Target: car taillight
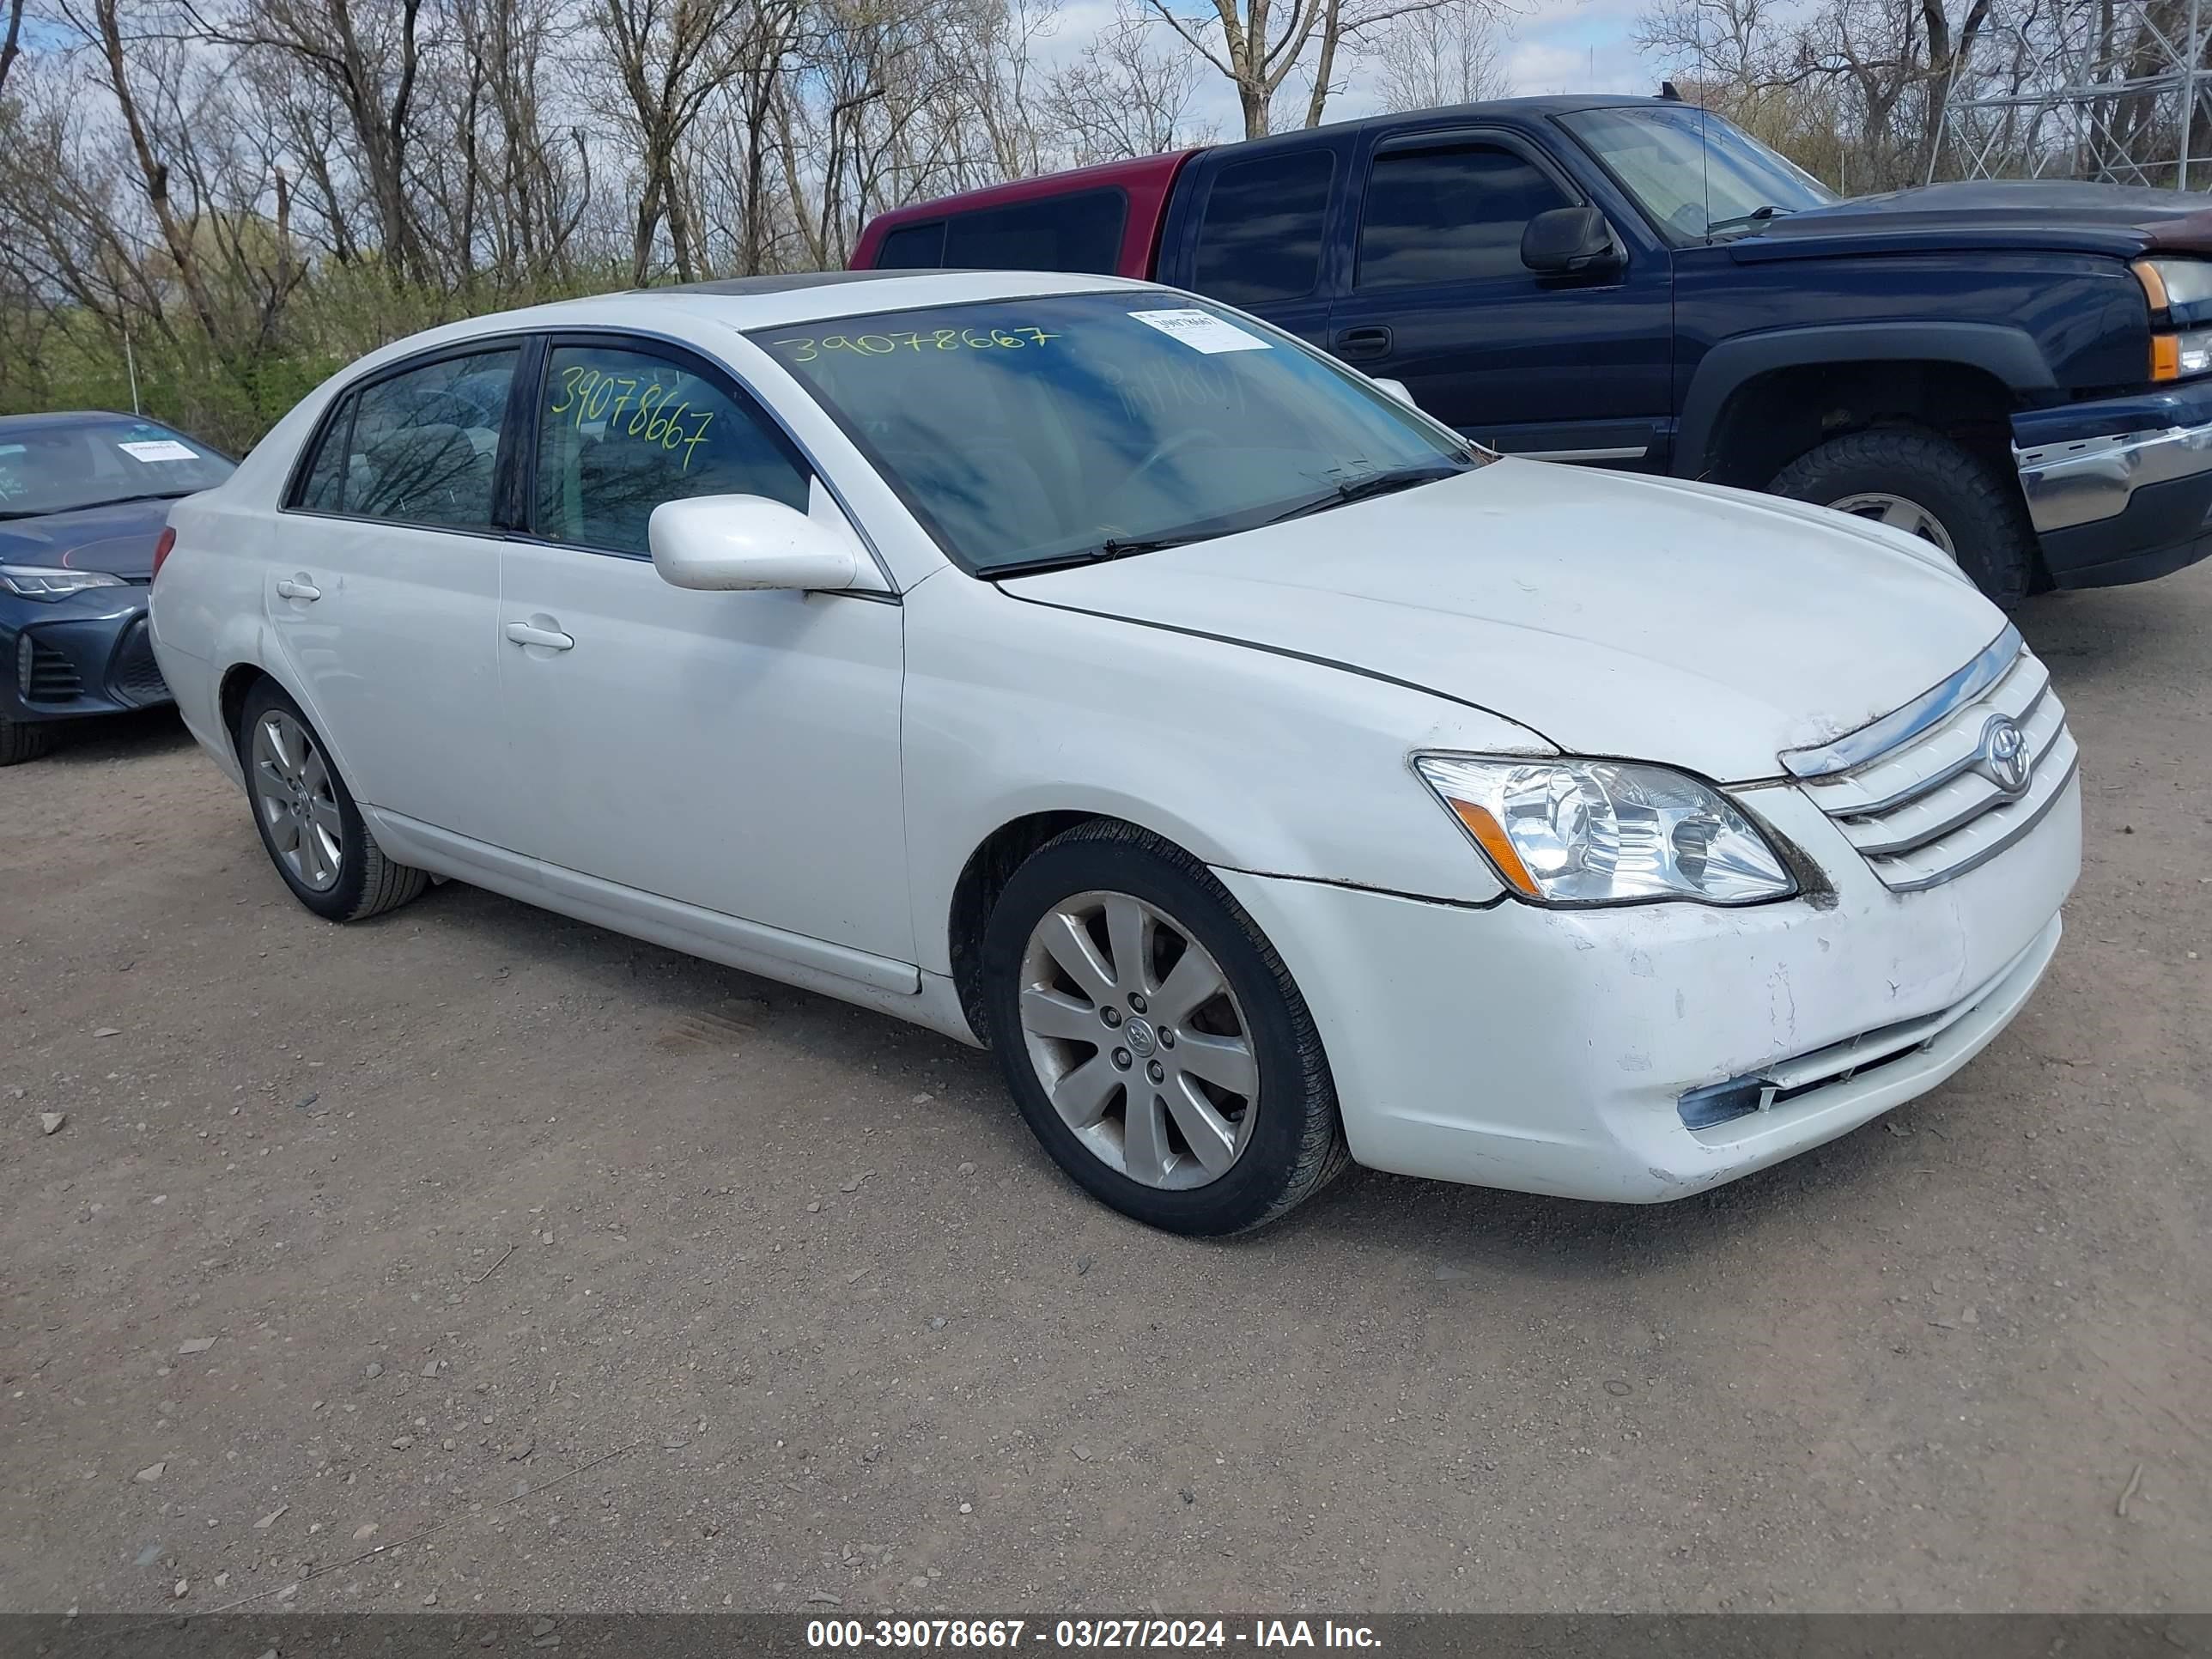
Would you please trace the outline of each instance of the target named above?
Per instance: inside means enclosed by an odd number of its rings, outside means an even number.
[[[151,578],[157,578],[163,564],[175,545],[176,535],[173,528],[164,526],[153,549]]]

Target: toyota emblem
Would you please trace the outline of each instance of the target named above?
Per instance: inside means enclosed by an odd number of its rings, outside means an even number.
[[[1987,721],[1980,744],[1978,758],[1979,769],[2006,794],[2016,797],[2025,793],[2030,783],[2033,763],[2026,736],[2014,718],[1998,714]]]

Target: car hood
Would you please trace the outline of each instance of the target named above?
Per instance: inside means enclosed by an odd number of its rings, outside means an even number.
[[[1881,242],[1973,248],[2068,248],[2130,257],[2154,250],[2212,253],[2212,214],[2201,194],[2065,180],[1994,180],[1947,183],[1865,197],[1777,217],[1754,234],[1728,243],[1731,255],[1740,262],[1856,251],[1857,245]]]
[[[59,567],[100,572],[142,581],[151,579],[153,547],[165,525],[172,501],[156,500],[98,506],[27,519],[0,520],[0,563]]]
[[[1284,652],[1416,685],[1516,721],[1568,752],[1668,762],[1728,782],[1777,775],[1780,750],[1825,742],[1899,708],[1967,661],[2002,631],[2003,617],[1929,550],[1895,532],[1863,527],[1821,509],[1713,486],[1603,473],[1509,459],[1433,485],[1157,554],[1006,580],[1015,597]]]

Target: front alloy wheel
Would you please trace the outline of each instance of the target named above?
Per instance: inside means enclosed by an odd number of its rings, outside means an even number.
[[[1224,1236],[1266,1224],[1320,1189],[1348,1163],[1333,1081],[1314,1019],[1281,957],[1212,871],[1182,848],[1127,823],[1098,819],[1073,827],[1033,852],[1008,878],[987,921],[979,959],[981,1023],[1025,1121],[1062,1170],[1096,1197],[1134,1218],[1178,1233]]]
[[[1088,1152],[1109,1168],[1150,1188],[1173,1189],[1203,1186],[1225,1175],[1244,1149],[1259,1107],[1261,1077],[1248,1025],[1219,965],[1184,926],[1161,908],[1126,893],[1090,891],[1073,896],[1048,910],[1033,927],[1023,961],[1020,1020],[1029,1058],[1056,1112]]]

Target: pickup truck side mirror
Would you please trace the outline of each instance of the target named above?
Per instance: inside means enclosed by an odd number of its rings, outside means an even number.
[[[1609,225],[1602,212],[1593,205],[1556,208],[1534,215],[1525,227],[1521,246],[1522,264],[1540,274],[1583,274],[1614,269],[1622,262]]]

